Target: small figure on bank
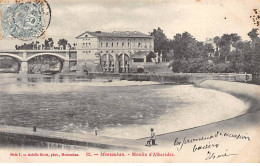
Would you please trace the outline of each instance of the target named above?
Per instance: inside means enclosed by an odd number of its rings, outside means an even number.
[[[96,126],[94,130],[96,137],[98,133],[98,128]]]
[[[85,63],[84,69],[84,73],[87,75],[88,75],[87,64]]]
[[[145,146],[151,146],[151,141],[153,146],[154,145],[155,145],[156,136],[153,128],[149,129],[151,130],[151,135],[149,139],[148,138],[147,142]]]

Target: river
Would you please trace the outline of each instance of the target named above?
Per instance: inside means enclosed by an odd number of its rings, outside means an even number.
[[[203,125],[231,118],[245,113],[248,107],[248,104],[229,94],[213,90],[197,88],[192,85],[164,85],[154,82],[142,82],[112,80],[114,81],[110,82],[106,80],[93,80],[85,82],[79,82],[72,77],[47,77],[40,76],[20,77],[15,74],[0,74],[0,124],[5,125],[31,127],[35,125],[40,128],[57,131],[74,132],[85,134],[94,134],[93,130],[97,126],[99,135],[124,138],[135,139],[149,136],[149,130],[151,127],[155,129],[156,134],[160,134]]]

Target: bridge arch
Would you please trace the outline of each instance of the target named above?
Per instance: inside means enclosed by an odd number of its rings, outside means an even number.
[[[66,57],[59,54],[46,52],[41,52],[43,53],[38,53],[30,56],[27,58],[28,66],[28,73],[41,73],[44,71],[48,71],[52,68],[53,71],[58,72],[60,72],[63,70],[64,66],[65,63],[66,65]],[[39,64],[36,59],[37,59],[39,57],[44,57],[42,58],[44,59],[40,58],[41,63]],[[50,59],[47,58],[47,62],[45,64],[44,62],[46,57],[50,57]],[[52,61],[54,56],[54,63],[53,65]],[[52,62],[50,62],[50,60],[51,58],[51,60]],[[55,63],[55,61],[57,62],[59,63]],[[55,69],[53,70],[53,66]],[[36,62],[34,61],[36,60]]]
[[[55,53],[51,53],[45,52],[47,53],[41,53],[35,54],[27,58],[27,62],[28,61],[38,56],[50,55],[53,56],[57,57],[63,60],[67,60],[66,59],[65,57]]]
[[[12,67],[10,67],[16,71],[14,72],[20,72],[22,63],[23,63],[22,60],[23,62],[23,58],[17,55],[9,53],[0,53],[0,57],[7,57],[11,58],[17,63],[17,67],[13,68],[13,65],[16,65],[12,63]]]
[[[128,73],[130,68],[130,57],[129,55],[125,53],[121,53],[121,55],[120,53],[118,57],[119,67],[119,73]]]
[[[114,63],[115,59],[114,59],[113,55],[109,54],[103,54],[101,57],[100,61],[101,63],[102,71],[105,72],[114,72],[114,70],[115,64]]]
[[[19,64],[22,60],[23,62],[23,58],[18,56],[18,55],[13,54],[9,53],[0,53],[0,56],[8,56],[13,58],[18,61],[19,61]]]

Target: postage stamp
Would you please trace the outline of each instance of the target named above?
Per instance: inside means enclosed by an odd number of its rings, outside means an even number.
[[[16,38],[17,39],[26,41],[31,40],[37,38],[44,37],[44,35],[50,23],[51,17],[51,12],[49,4],[44,0],[31,0],[29,1],[15,1],[17,2],[9,1],[1,1],[0,6],[1,14],[0,12],[1,20],[1,24],[0,39]]]

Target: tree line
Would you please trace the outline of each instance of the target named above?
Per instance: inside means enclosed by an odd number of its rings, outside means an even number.
[[[68,47],[72,49],[75,49],[76,45],[76,43],[73,43],[73,48],[72,45],[67,41],[69,40],[63,39],[59,39],[57,43],[57,46],[54,45],[54,42],[52,38],[47,38],[49,39],[45,39],[44,43],[40,44],[40,42],[38,41],[32,42],[27,44],[27,43],[22,44],[24,45],[15,45],[15,49],[18,50],[54,50],[52,49],[59,50],[63,50],[67,48],[65,47]]]
[[[155,37],[154,42],[154,47],[155,51],[162,55],[163,61],[169,61],[170,65],[169,66],[173,72],[198,73],[202,72],[217,73],[240,73],[245,72],[254,74],[259,73],[260,69],[260,40],[258,32],[258,29],[252,29],[248,34],[250,41],[243,41],[239,35],[235,33],[229,34],[224,34],[221,36],[217,36],[204,42],[197,41],[190,33],[186,32],[177,34],[170,39],[166,37],[166,36],[161,28],[158,28],[153,30],[150,34]]]

